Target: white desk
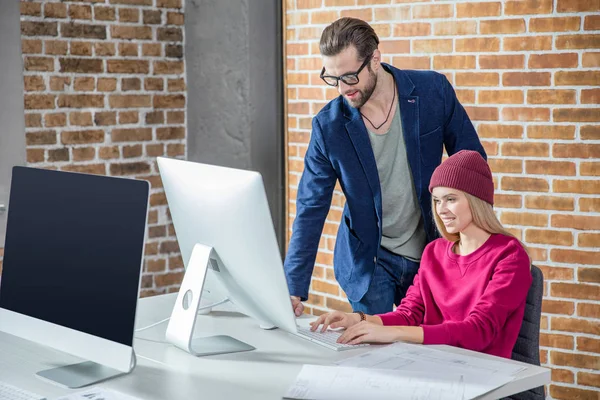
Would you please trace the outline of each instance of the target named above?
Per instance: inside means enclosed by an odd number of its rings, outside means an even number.
[[[206,336],[216,334],[229,335],[257,347],[254,351],[197,358],[164,342],[166,323],[136,334],[140,339],[135,339],[134,346],[137,356],[137,366],[132,373],[105,382],[99,385],[144,399],[152,400],[201,398],[212,399],[254,399],[258,400],[281,399],[304,364],[326,364],[370,350],[370,347],[340,352],[335,352],[279,330],[267,331],[260,329],[255,321],[243,315],[231,311],[231,306],[223,305],[208,316],[198,316],[195,336]],[[0,332],[0,379],[14,385],[46,396],[50,399],[73,392],[42,381],[34,376],[37,371],[70,362],[78,362],[75,358],[15,337]],[[528,367],[514,381],[480,398],[495,399],[549,383],[551,370],[519,363]],[[136,327],[143,327],[170,316],[176,294],[140,299]],[[436,346],[451,352],[491,358],[487,355],[447,346]]]

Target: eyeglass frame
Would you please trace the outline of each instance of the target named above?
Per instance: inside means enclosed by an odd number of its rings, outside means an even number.
[[[338,76],[324,75],[325,71],[325,67],[323,67],[319,77],[329,86],[336,87],[340,86],[338,85],[340,80],[346,84],[346,85],[353,86],[360,82],[358,76],[362,70],[366,67],[371,60],[374,54],[370,54],[365,60],[358,70],[355,72],[348,73]],[[344,78],[353,75],[356,77],[356,83],[351,84],[344,81]],[[336,80],[336,84],[331,84],[326,81],[325,78],[330,78]]]

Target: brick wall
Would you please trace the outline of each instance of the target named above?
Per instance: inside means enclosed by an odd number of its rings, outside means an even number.
[[[184,157],[186,152],[186,89],[183,54],[183,0],[104,0],[68,1],[21,1],[21,14],[27,166],[145,179],[152,183],[145,263],[142,285],[142,296],[176,290],[183,276],[183,265],[170,219],[155,160],[157,156]],[[0,248],[0,270],[3,252]]]
[[[485,146],[494,175],[497,193],[496,208],[502,222],[529,245],[535,262],[544,271],[545,283],[541,339],[543,364],[552,368],[552,381],[548,393],[555,399],[597,399],[600,386],[600,182],[600,35],[600,0],[447,1],[375,0],[286,0],[286,35],[289,221],[290,230],[294,219],[296,191],[310,134],[311,118],[338,93],[321,82],[318,75],[322,66],[317,40],[326,24],[342,16],[359,17],[371,23],[380,37],[384,61],[405,69],[432,69],[444,73],[455,87]],[[317,315],[330,308],[349,310],[345,296],[334,279],[332,265],[333,247],[344,200],[339,186],[335,193],[321,240],[310,292],[309,311]]]

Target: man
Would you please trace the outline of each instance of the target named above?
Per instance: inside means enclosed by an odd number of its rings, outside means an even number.
[[[443,145],[450,156],[461,149],[475,150],[486,156],[472,124],[444,75],[431,71],[404,71],[382,63],[378,37],[368,23],[354,18],[341,18],[324,29],[319,43],[324,65],[321,76],[327,85],[336,86],[341,96],[328,103],[313,119],[311,138],[305,158],[305,168],[298,188],[295,223],[284,266],[295,315],[303,313],[302,301],[306,300],[323,224],[328,213],[335,184],[338,179],[346,199],[334,252],[334,268],[336,279],[347,295],[353,310],[371,314],[388,312],[403,298],[417,271],[424,246],[436,237],[428,185],[433,171],[441,162]]]

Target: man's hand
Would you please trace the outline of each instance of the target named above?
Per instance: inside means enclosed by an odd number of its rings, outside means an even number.
[[[321,332],[325,332],[329,327],[334,328],[348,328],[360,322],[360,315],[353,313],[346,313],[339,311],[334,311],[334,312],[322,314],[316,321],[310,323],[311,327],[311,331],[316,331],[322,324]]]
[[[302,302],[301,301],[300,297],[295,296],[291,296],[292,305],[294,312],[295,316],[298,317],[302,315],[304,311],[304,306]]]

